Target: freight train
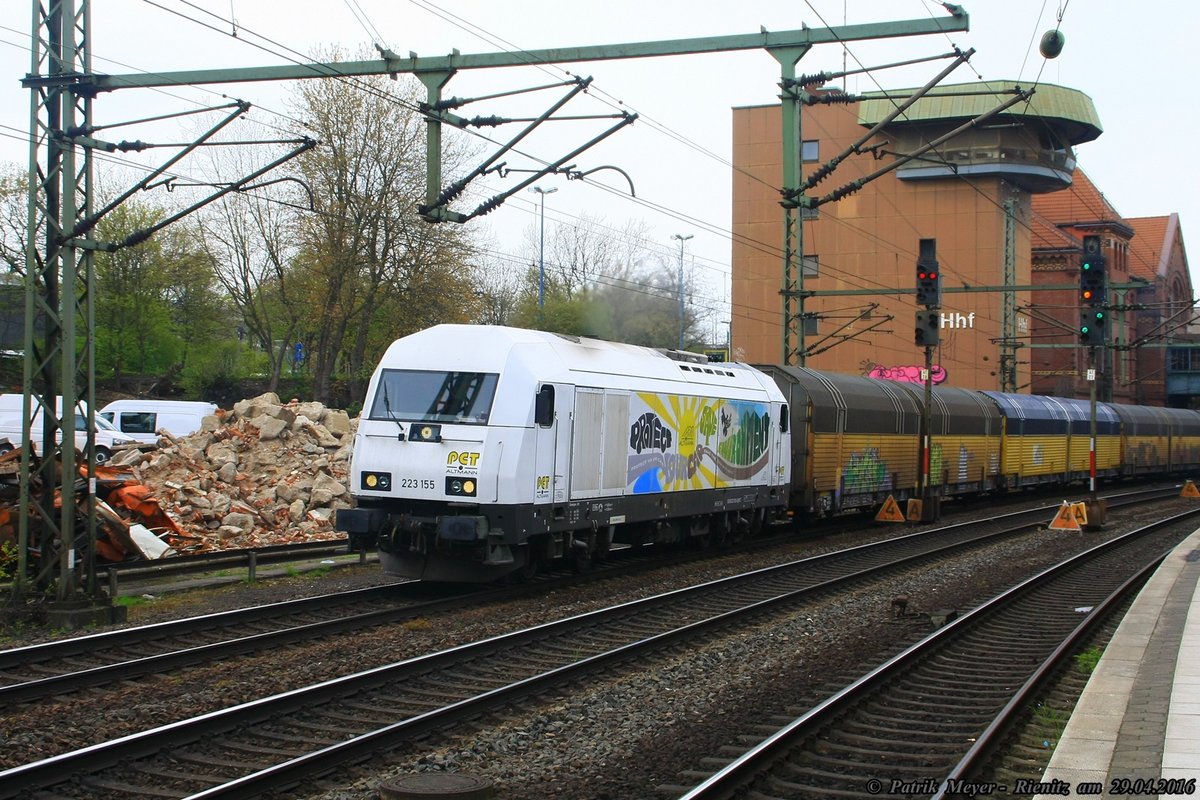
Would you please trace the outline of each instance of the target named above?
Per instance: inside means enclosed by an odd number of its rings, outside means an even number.
[[[336,524],[356,545],[376,545],[385,573],[404,578],[467,583],[529,577],[544,565],[564,560],[582,569],[616,545],[726,541],[759,531],[770,520],[877,508],[890,496],[899,501],[916,496],[924,387],[796,367],[711,363],[701,355],[500,326],[440,325],[395,341],[387,350],[370,381],[351,459],[351,488],[357,507],[337,511]],[[1090,404],[1080,400],[934,387],[930,409],[929,483],[936,496],[949,497],[1084,481],[1091,473]],[[1200,411],[1097,403],[1095,458],[1096,476],[1108,478],[1180,472],[1200,465]]]

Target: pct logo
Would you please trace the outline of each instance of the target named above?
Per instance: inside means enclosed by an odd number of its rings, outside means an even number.
[[[462,472],[475,472],[481,455],[479,452],[463,451],[452,451],[447,456],[447,469]]]

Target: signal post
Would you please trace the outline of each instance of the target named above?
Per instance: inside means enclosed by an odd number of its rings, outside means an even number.
[[[1097,408],[1098,350],[1107,346],[1108,332],[1107,317],[1108,307],[1107,303],[1108,283],[1106,259],[1102,250],[1100,236],[1088,235],[1083,238],[1083,255],[1080,267],[1080,322],[1079,333],[1081,345],[1088,348],[1087,380],[1089,385],[1090,413],[1089,464],[1089,498],[1086,502],[1089,527],[1097,527],[1104,522],[1106,514],[1106,503],[1097,496]]]
[[[918,470],[918,495],[921,502],[921,522],[932,522],[940,519],[940,495],[933,493],[931,477],[931,420],[933,349],[940,343],[940,320],[941,278],[936,255],[936,239],[920,239],[916,270],[916,302],[918,306],[925,306],[925,310],[917,309],[915,320],[915,343],[924,348],[924,366],[923,373],[924,395],[922,408]]]

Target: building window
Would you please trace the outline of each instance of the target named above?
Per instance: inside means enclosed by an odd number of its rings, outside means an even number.
[[[801,162],[815,162],[819,160],[819,140],[803,140],[801,146]]]
[[[815,278],[820,276],[818,255],[804,255],[802,264],[803,276],[806,278]]]

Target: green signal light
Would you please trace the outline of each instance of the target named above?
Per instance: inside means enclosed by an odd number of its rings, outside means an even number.
[[[1081,329],[1081,333],[1086,334],[1090,331],[1089,330],[1088,326],[1082,326]]]
[[[1104,317],[1104,313],[1100,311],[1097,311],[1095,315],[1096,319],[1101,321]]]
[[[1092,266],[1090,262],[1084,262],[1082,266],[1082,270],[1086,272],[1086,271],[1090,271],[1090,270]]]

